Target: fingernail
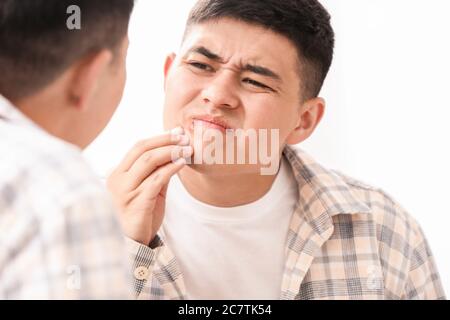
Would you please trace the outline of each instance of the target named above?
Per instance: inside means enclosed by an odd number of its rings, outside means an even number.
[[[183,135],[184,133],[184,129],[182,127],[179,127],[175,128],[170,131],[172,135],[176,136],[177,135]]]
[[[177,159],[174,163],[177,165],[182,165],[187,164],[187,162],[185,158],[181,158]]]
[[[175,143],[179,143],[182,137],[183,136],[177,135],[171,135],[171,142]]]
[[[190,136],[184,135],[180,136],[179,137],[179,141],[178,139],[179,143],[177,144],[182,145],[187,145],[185,146],[189,145],[190,140],[189,137]]]
[[[192,146],[187,146],[189,147],[184,147],[182,148],[182,152],[183,156],[181,157],[185,158],[191,156],[193,154],[193,150]]]

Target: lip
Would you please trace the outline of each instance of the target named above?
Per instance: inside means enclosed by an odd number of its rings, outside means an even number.
[[[193,117],[192,116],[191,129],[194,129],[194,123],[197,121],[201,122],[204,127],[211,129],[215,129],[219,130],[223,132],[227,132],[225,131],[232,128],[231,127],[226,121],[219,117],[216,117],[205,115],[201,116],[197,116]]]

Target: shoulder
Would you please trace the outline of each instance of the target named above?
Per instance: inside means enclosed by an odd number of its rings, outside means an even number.
[[[301,151],[294,152],[288,149],[287,155],[296,171],[301,183],[309,185],[309,189],[313,190],[322,205],[332,217],[334,226],[334,236],[340,239],[347,239],[352,246],[358,246],[358,250],[363,253],[362,259],[368,259],[377,260],[384,276],[386,296],[393,298],[412,297],[425,297],[432,298],[443,296],[436,266],[434,262],[433,256],[421,227],[415,218],[411,216],[403,206],[384,190],[361,181],[339,172],[325,168]]]
[[[39,208],[44,208],[47,215],[51,212],[73,204],[87,198],[100,199],[97,201],[107,201],[108,196],[106,189],[85,160],[79,148],[38,130],[34,130],[17,126],[11,126],[3,133],[8,134],[0,138],[0,148],[2,152],[0,170],[0,196],[3,191],[8,193],[10,198],[23,208],[25,204],[30,207]]]
[[[381,188],[373,186],[344,174],[340,172],[334,171],[346,184],[358,200],[362,202],[371,209],[371,215],[377,225],[380,232],[379,236],[383,237],[389,234],[396,235],[403,238],[412,244],[418,242],[423,236],[422,231],[418,222],[394,197]]]
[[[439,282],[428,278],[432,277],[439,279],[432,252],[422,228],[416,219],[407,212],[393,197],[383,190],[339,173],[354,194],[371,209],[366,221],[372,221],[375,227],[379,258],[384,271],[385,279],[392,284],[400,282],[406,282],[412,272],[420,273],[420,279],[425,279],[423,284],[436,282],[438,288]],[[386,290],[390,288],[392,294],[396,290],[387,286]]]

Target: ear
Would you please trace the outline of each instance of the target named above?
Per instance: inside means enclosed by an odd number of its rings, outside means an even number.
[[[300,113],[296,128],[291,133],[287,138],[286,143],[290,145],[294,145],[304,141],[311,136],[317,127],[323,117],[325,110],[325,100],[321,98],[315,98],[305,102],[300,109]]]
[[[113,53],[109,50],[105,49],[80,61],[74,68],[74,76],[70,84],[69,95],[70,93],[69,99],[71,104],[78,110],[83,111],[89,107],[90,101],[95,94],[99,83],[107,70],[109,68],[113,58]]]
[[[174,53],[170,53],[166,58],[164,66],[164,88],[166,88],[166,83],[169,72],[176,58],[176,54]]]

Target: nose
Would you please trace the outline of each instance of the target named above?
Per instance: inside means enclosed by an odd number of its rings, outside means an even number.
[[[235,81],[235,77],[233,73],[224,71],[220,73],[210,81],[202,91],[202,100],[206,105],[210,105],[216,108],[223,108],[234,109],[239,106],[239,100],[236,86]]]

